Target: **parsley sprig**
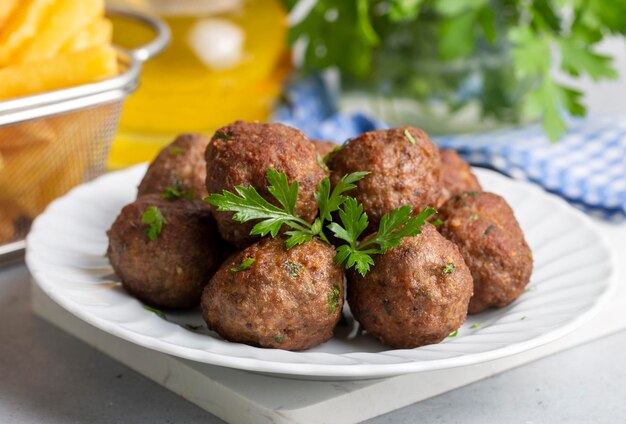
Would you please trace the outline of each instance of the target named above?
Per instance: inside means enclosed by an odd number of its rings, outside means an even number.
[[[436,213],[436,209],[426,208],[416,216],[412,216],[412,206],[403,206],[382,217],[378,230],[373,236],[360,243],[359,239],[369,224],[367,216],[358,200],[343,194],[357,187],[355,183],[364,178],[369,172],[357,172],[345,175],[337,182],[332,190],[329,178],[324,178],[317,186],[315,196],[319,209],[319,215],[311,224],[296,215],[295,209],[298,193],[298,181],[289,183],[286,175],[268,167],[266,174],[269,192],[280,206],[271,203],[260,195],[254,187],[235,186],[235,193],[225,190],[220,194],[213,194],[203,199],[222,212],[234,212],[233,220],[240,222],[258,221],[249,233],[252,235],[276,237],[283,226],[288,227],[286,245],[288,249],[318,237],[325,242],[329,242],[324,232],[324,226],[333,233],[336,238],[347,243],[338,247],[335,261],[350,268],[354,267],[363,277],[375,263],[371,255],[384,253],[390,248],[398,245],[403,237],[418,235],[427,218]],[[333,222],[333,213],[338,211],[340,222]]]
[[[348,243],[337,247],[337,254],[335,259],[337,263],[346,263],[348,268],[354,267],[363,277],[374,263],[371,255],[386,253],[389,249],[398,245],[403,237],[414,236],[421,233],[421,228],[425,223],[427,218],[437,212],[432,208],[426,208],[415,216],[411,216],[412,207],[404,206],[384,215],[381,220],[378,231],[371,237],[359,244],[358,240],[368,226],[368,219],[362,205],[353,198],[348,198],[339,213],[339,217],[342,225],[336,222],[329,223],[328,227],[336,237]]]
[[[301,218],[295,213],[295,209],[299,188],[297,180],[289,184],[286,173],[279,173],[276,169],[268,168],[266,174],[269,192],[278,202],[280,206],[274,205],[261,196],[254,187],[235,186],[235,194],[224,189],[223,194],[212,194],[204,200],[216,207],[218,211],[235,212],[233,219],[239,222],[247,222],[253,220],[260,220],[253,227],[249,234],[263,236],[269,235],[276,237],[284,225],[291,229],[285,232],[288,237],[286,243],[288,248],[310,241],[316,236],[323,240],[328,241],[323,229],[325,220],[330,221],[332,212],[336,211],[346,198],[342,193],[355,187],[354,183],[364,177],[368,173],[362,172],[345,175],[331,192],[329,179],[325,178],[318,184],[315,196],[320,208],[320,215],[312,224]]]

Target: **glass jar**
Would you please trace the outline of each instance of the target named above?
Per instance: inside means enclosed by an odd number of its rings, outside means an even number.
[[[162,54],[146,64],[142,74],[142,83],[137,92],[127,99],[122,115],[119,132],[113,145],[109,161],[109,168],[119,168],[135,163],[151,160],[162,147],[181,132],[197,132],[211,135],[217,128],[238,119],[263,121],[268,118],[272,104],[279,94],[283,80],[290,68],[289,54],[286,45],[286,14],[279,0],[126,0],[139,7],[146,7],[163,18],[172,30],[172,43]],[[152,35],[127,20],[115,20],[114,25],[114,43],[129,48],[143,42]]]
[[[466,58],[447,61],[440,58],[438,26],[437,16],[429,16],[412,23],[398,23],[385,27],[376,27],[380,32],[381,43],[373,53],[370,71],[366,76],[358,77],[342,74],[341,83],[340,110],[347,112],[361,111],[372,114],[394,125],[415,125],[434,135],[482,131],[519,124],[526,121],[521,101],[532,85],[530,81],[521,81],[516,77],[509,46],[505,41],[495,45],[479,39],[473,54]]]

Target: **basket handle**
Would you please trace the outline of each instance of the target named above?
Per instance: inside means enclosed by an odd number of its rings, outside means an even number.
[[[107,15],[112,16],[121,16],[136,21],[149,27],[155,32],[155,38],[146,44],[138,48],[127,50],[128,54],[140,62],[144,62],[161,53],[169,44],[171,37],[171,33],[167,24],[157,17],[148,13],[131,8],[117,5],[111,5],[106,8]]]

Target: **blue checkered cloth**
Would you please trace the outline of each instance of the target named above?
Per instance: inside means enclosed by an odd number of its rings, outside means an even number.
[[[626,116],[607,116],[570,121],[570,131],[557,143],[550,143],[537,125],[520,128],[495,131],[486,133],[435,137],[434,141],[442,147],[454,149],[472,165],[491,168],[514,178],[533,182],[562,197],[575,206],[594,216],[620,223],[626,219]],[[295,82],[286,88],[287,101],[275,110],[274,120],[299,128],[311,138],[341,142],[367,131],[389,127],[383,121],[361,114],[337,114],[335,95],[319,76]]]

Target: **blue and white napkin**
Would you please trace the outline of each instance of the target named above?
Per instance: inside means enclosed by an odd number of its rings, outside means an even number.
[[[539,125],[474,134],[435,137],[434,141],[442,147],[454,149],[473,165],[492,168],[514,178],[531,181],[564,198],[575,206],[592,215],[616,222],[626,220],[626,115],[619,116],[594,117],[570,122],[570,131],[557,143],[552,143],[544,136]],[[332,92],[320,77],[312,77],[292,84],[287,88],[286,97],[287,101],[275,110],[274,120],[299,128],[311,138],[341,142],[367,131],[389,127],[383,121],[361,114],[339,114],[336,109],[336,100]]]

